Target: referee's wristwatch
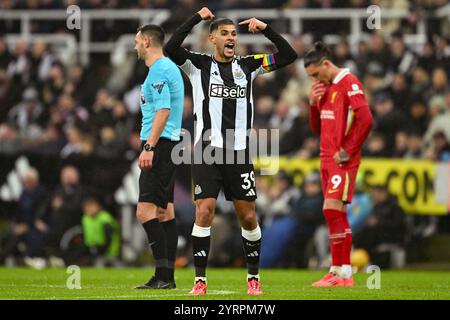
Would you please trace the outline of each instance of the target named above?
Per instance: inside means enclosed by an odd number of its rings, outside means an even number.
[[[143,150],[150,152],[150,151],[154,151],[155,149],[155,147],[147,143],[145,145],[144,143]]]

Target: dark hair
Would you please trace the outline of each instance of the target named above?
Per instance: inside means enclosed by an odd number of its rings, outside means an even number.
[[[158,46],[162,46],[164,43],[165,32],[164,31],[160,26],[152,24],[149,24],[141,26],[136,30],[139,32],[143,35],[147,35],[145,36],[151,37],[154,42],[154,44]]]
[[[304,58],[304,66],[306,69],[309,65],[314,64],[318,64],[324,60],[326,59],[330,60],[331,56],[331,52],[329,48],[324,43],[319,41],[320,42],[315,42],[314,45],[313,49],[309,50],[306,54]]]
[[[225,18],[219,18],[212,21],[209,28],[209,32],[211,33],[219,28],[219,26],[224,25],[234,25],[234,23],[231,19]]]
[[[85,195],[82,200],[83,205],[87,204],[88,203],[95,203],[99,205],[99,206],[103,206],[103,201],[102,197],[98,194],[97,193],[93,193],[91,194]]]

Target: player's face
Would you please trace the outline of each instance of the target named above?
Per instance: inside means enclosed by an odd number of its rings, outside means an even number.
[[[306,69],[307,74],[314,80],[318,80],[321,83],[327,84],[331,82],[330,74],[329,69],[329,64],[327,60],[323,61],[318,64],[313,64],[309,65]]]
[[[210,40],[215,47],[215,52],[220,56],[226,60],[232,59],[235,53],[235,49],[237,42],[237,34],[236,29],[234,25],[220,25],[217,30],[214,31],[210,36]]]
[[[138,59],[146,60],[145,59],[145,51],[144,40],[141,34],[141,32],[138,32],[135,37],[135,44],[134,51],[135,49],[138,57]]]

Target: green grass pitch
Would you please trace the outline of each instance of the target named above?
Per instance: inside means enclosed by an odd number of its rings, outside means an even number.
[[[230,300],[262,300],[279,299],[283,300],[302,299],[418,299],[450,299],[450,271],[381,271],[381,289],[368,289],[366,283],[371,274],[361,273],[355,274],[355,288],[313,288],[310,284],[322,276],[323,272],[290,269],[262,270],[261,277],[264,295],[257,297],[247,296],[245,283],[246,269],[208,269],[208,296],[192,297],[187,295],[193,284],[193,269],[176,269],[176,277],[177,289],[171,290],[133,290],[134,286],[146,282],[153,268],[128,268],[106,269],[81,268],[81,289],[67,289],[66,284],[67,280],[70,275],[66,273],[66,269],[55,269],[35,270],[23,268],[0,268],[0,299],[73,299],[82,300],[109,299],[132,300],[148,299],[181,300],[187,299]]]

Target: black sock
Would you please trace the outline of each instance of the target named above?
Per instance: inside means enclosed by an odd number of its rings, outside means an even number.
[[[242,237],[244,251],[246,258],[248,273],[248,274],[253,275],[258,275],[259,271],[259,261],[260,255],[261,239],[254,241],[247,240],[246,238]]]
[[[163,227],[165,234],[167,246],[168,268],[168,277],[169,281],[174,281],[174,273],[176,256],[178,239],[177,226],[176,221],[177,220],[174,219],[161,223]]]
[[[146,222],[142,224],[147,234],[148,240],[152,250],[155,261],[155,275],[159,280],[167,281],[167,277],[168,261],[166,239],[163,227],[157,218],[155,218]]]
[[[206,277],[206,270],[209,252],[210,244],[210,236],[204,237],[200,237],[192,236],[192,240],[194,259],[195,273],[196,277]]]

